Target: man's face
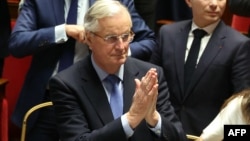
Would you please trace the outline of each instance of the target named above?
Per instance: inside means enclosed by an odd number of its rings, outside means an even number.
[[[193,14],[193,18],[195,22],[198,26],[203,27],[213,23],[219,20],[223,14],[226,7],[226,0],[186,0],[186,2],[188,5],[188,6],[192,8]]]
[[[128,16],[130,16],[123,13],[121,13],[114,16],[110,17],[103,18],[99,20],[99,25],[100,27],[98,32],[89,32],[88,35],[88,44],[91,50],[95,61],[102,69],[107,70],[107,68],[111,68],[112,67],[117,68],[121,66],[126,60],[128,53],[129,46],[129,42],[123,41],[122,38],[126,39],[127,35],[129,35],[130,40],[131,23]],[[118,36],[117,40],[111,40],[117,37]],[[104,38],[109,39],[105,41],[106,40]]]

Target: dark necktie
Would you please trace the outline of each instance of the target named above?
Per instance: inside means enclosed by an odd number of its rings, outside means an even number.
[[[105,79],[111,84],[112,88],[110,98],[110,107],[111,107],[114,118],[115,119],[121,116],[123,112],[123,96],[122,91],[123,90],[119,89],[119,85],[120,79],[115,75],[107,75],[109,76]]]
[[[207,32],[201,29],[197,29],[193,31],[194,36],[194,40],[193,41],[189,52],[188,57],[185,64],[185,75],[184,73],[185,79],[184,77],[185,81],[185,91],[188,86],[192,77],[193,73],[194,72],[196,68],[197,60],[200,48],[201,39],[207,34]]]
[[[71,65],[73,64],[74,56],[75,41],[76,40],[70,37],[63,47],[62,53],[59,61],[59,65],[58,72],[65,69]],[[78,0],[71,0],[71,3],[67,18],[66,23],[69,24],[76,24],[77,20],[77,10]]]

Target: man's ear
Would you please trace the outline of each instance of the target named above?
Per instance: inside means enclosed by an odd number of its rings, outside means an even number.
[[[85,41],[91,51],[92,42],[92,38],[93,39],[91,34],[93,34],[91,32],[87,31],[85,33]]]
[[[85,40],[87,44],[91,43],[91,32],[87,31],[85,33]]]

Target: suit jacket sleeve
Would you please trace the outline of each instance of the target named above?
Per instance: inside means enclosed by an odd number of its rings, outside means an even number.
[[[45,0],[47,1],[42,1],[28,0],[23,4],[22,9],[18,17],[10,38],[9,45],[10,52],[13,56],[18,57],[22,57],[34,54],[41,50],[48,48],[46,47],[51,47],[51,45],[55,44],[54,29],[56,25],[62,24],[64,23],[64,19],[63,18],[61,23],[57,21],[56,21],[55,17],[54,12],[53,6],[51,6],[52,2]],[[62,15],[64,14],[62,10]],[[43,9],[46,8],[46,10]],[[58,16],[60,15],[55,15]]]
[[[160,71],[158,71],[159,91],[157,105],[157,109],[160,114],[162,118],[162,140],[172,141],[185,141],[186,139],[185,134],[183,130],[181,122],[179,120],[176,115],[173,107],[169,99],[170,98],[170,94],[168,88],[167,83],[165,80],[164,74],[163,73],[162,68],[156,68]]]
[[[230,10],[231,10],[231,12],[240,16],[250,16],[250,1],[248,0],[229,0],[228,2]]]
[[[156,46],[155,35],[153,31],[146,25],[144,21],[139,15],[135,9],[135,8],[134,4],[132,0],[122,0],[124,5],[126,5],[131,15],[132,19],[133,25],[132,29],[135,34],[134,40],[133,41],[130,45],[131,53],[132,51],[132,56],[143,60],[149,60],[153,50]]]

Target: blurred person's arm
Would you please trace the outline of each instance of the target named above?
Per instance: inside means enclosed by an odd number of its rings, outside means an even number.
[[[130,44],[131,56],[137,58],[148,61],[150,58],[153,51],[156,46],[156,42],[155,33],[147,26],[145,22],[137,12],[134,5],[133,1],[129,0],[122,0],[122,2],[128,9],[131,15],[133,25],[132,30],[135,34],[135,36],[133,42]]]
[[[223,140],[224,132],[224,125],[239,125],[246,124],[246,122],[244,118],[243,117],[241,108],[242,98],[243,98],[242,96],[238,96],[233,99],[222,109],[214,119],[203,131],[198,141],[219,141]]]
[[[83,39],[84,31],[84,27],[80,25],[65,25],[64,13],[55,13],[59,11],[57,6],[57,11],[50,5],[53,4],[53,1],[44,1],[28,0],[24,0],[21,11],[17,19],[9,41],[9,49],[11,54],[16,57],[23,57],[35,54],[41,51],[45,51],[49,48],[53,48],[57,47],[68,40],[68,37],[73,37],[79,41],[80,37],[78,33],[81,33]],[[44,9],[46,6],[46,11],[38,10],[39,9]]]

